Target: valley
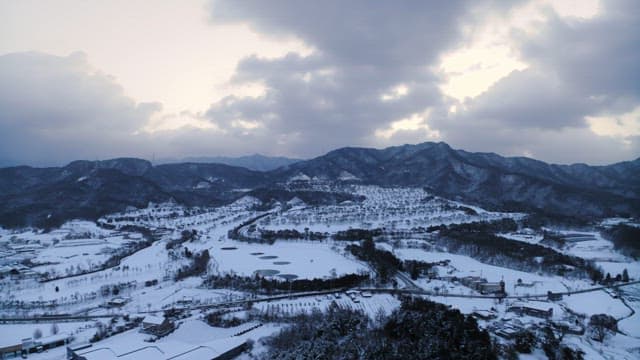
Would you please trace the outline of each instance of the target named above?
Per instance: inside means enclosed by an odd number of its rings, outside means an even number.
[[[493,211],[459,201],[452,201],[416,187],[392,187],[296,178],[280,186],[279,191],[287,196],[262,200],[249,193],[223,206],[186,206],[175,201],[151,202],[145,207],[104,214],[94,221],[71,220],[51,231],[29,228],[1,229],[0,332],[6,349],[17,346],[32,359],[64,359],[67,354],[60,340],[81,358],[98,359],[104,350],[119,359],[158,357],[147,348],[152,343],[167,358],[177,358],[202,348],[213,349],[203,357],[239,350],[241,359],[269,356],[270,339],[299,319],[317,312],[354,311],[379,322],[405,308],[409,298],[427,299],[474,318],[480,330],[487,331],[496,351],[506,357],[529,333],[536,339],[528,350],[533,358],[543,358],[547,340],[592,358],[631,359],[640,354],[640,329],[636,326],[640,300],[640,262],[624,254],[602,235],[612,225],[603,221],[574,231],[569,227],[532,226],[528,212]],[[305,194],[350,194],[344,201],[328,203],[304,202]],[[615,330],[599,327],[592,319],[602,313],[618,322]]]

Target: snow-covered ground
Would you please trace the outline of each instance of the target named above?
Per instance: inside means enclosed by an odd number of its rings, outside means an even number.
[[[590,283],[586,281],[566,279],[558,276],[545,276],[482,263],[468,256],[454,254],[442,252],[425,251],[424,249],[396,249],[394,254],[401,259],[412,260],[419,260],[432,263],[448,260],[449,262],[448,266],[437,266],[439,276],[455,276],[459,278],[467,276],[476,276],[484,278],[491,282],[505,281],[505,290],[510,294],[518,295],[537,294],[545,294],[549,291],[556,292],[564,292],[568,290],[576,290],[591,287]],[[525,284],[530,284],[530,287],[516,286],[519,279]],[[466,295],[469,290],[465,290]]]
[[[344,251],[348,242],[329,240],[335,232],[352,228],[384,228],[394,236],[386,240],[377,239],[376,247],[392,252],[401,259],[448,263],[436,267],[441,280],[422,277],[415,281],[418,286],[438,294],[429,298],[467,313],[489,311],[497,316],[496,320],[479,321],[482,327],[489,327],[504,323],[525,327],[547,321],[506,311],[515,301],[523,301],[533,307],[553,308],[553,321],[574,321],[584,315],[583,326],[591,315],[605,313],[619,319],[618,325],[623,334],[617,334],[601,344],[582,336],[567,335],[565,343],[582,348],[589,358],[632,358],[634,349],[640,349],[640,286],[625,288],[617,293],[609,290],[566,296],[559,301],[509,299],[505,300],[453,297],[441,295],[478,295],[476,291],[454,281],[451,277],[479,276],[491,282],[504,281],[507,294],[520,296],[583,289],[593,287],[590,281],[531,273],[483,263],[467,256],[435,251],[425,231],[429,226],[506,218],[519,219],[523,214],[491,212],[476,207],[432,196],[422,189],[347,185],[338,190],[364,196],[364,201],[325,206],[310,206],[296,198],[267,210],[256,210],[260,200],[246,196],[232,204],[216,208],[189,208],[172,203],[152,204],[146,208],[108,215],[98,220],[102,227],[88,221],[72,221],[49,233],[32,229],[17,231],[0,229],[0,267],[8,275],[6,264],[31,271],[22,277],[5,276],[0,282],[0,313],[4,316],[27,316],[46,313],[91,314],[141,314],[153,310],[157,315],[181,302],[184,306],[207,305],[248,298],[251,294],[225,289],[207,289],[202,286],[203,276],[231,274],[253,276],[262,269],[276,275],[290,274],[302,278],[325,278],[353,273],[370,273],[370,267]],[[357,295],[355,301],[343,293],[338,297],[332,294],[254,303],[252,312],[286,315],[325,309],[332,303],[344,308],[360,310],[373,317],[381,310],[388,314],[399,306],[399,300],[388,294]],[[617,252],[611,243],[596,232],[557,231],[561,234],[573,236],[580,241],[570,241],[559,251],[593,261],[614,277],[626,268],[632,280],[640,278],[640,263]],[[168,346],[185,347],[228,338],[242,329],[213,328],[199,320],[200,314],[194,311],[174,332],[156,343]],[[272,245],[229,240],[229,231],[262,215],[255,223],[257,229],[310,231],[327,233],[327,239],[320,241],[298,240],[277,240]],[[120,248],[143,240],[140,234],[126,230],[127,225],[143,226],[153,231],[157,242],[124,258],[113,268],[77,275],[84,272],[97,269]],[[194,254],[208,249],[211,259],[205,274],[174,282],[176,271],[192,261],[185,255],[185,248]],[[124,351],[146,345],[137,329],[100,341],[98,345]],[[0,325],[0,339],[29,337],[37,327],[47,336],[51,323]],[[95,334],[95,321],[59,323],[59,331],[73,333],[78,343]],[[515,240],[538,244],[543,235],[527,228],[516,232],[499,235]],[[244,339],[257,339],[274,333],[284,325],[270,323],[249,332]],[[45,353],[29,355],[34,359],[64,359],[64,349],[52,349]],[[198,235],[169,251],[166,244],[194,231]],[[67,277],[47,282],[39,282],[39,274],[46,273]],[[120,297],[126,303],[121,307],[106,307],[107,302]],[[540,358],[539,350],[531,356]]]
[[[215,263],[214,268],[220,274],[232,272],[246,276],[253,276],[257,270],[276,270],[281,274],[293,274],[301,278],[323,278],[338,275],[357,273],[370,271],[366,266],[355,260],[345,257],[337,246],[327,243],[304,241],[295,242],[289,241],[276,241],[273,245],[263,244],[252,244],[230,240],[218,243],[209,249]]]
[[[400,301],[388,294],[373,294],[369,297],[364,297],[358,292],[354,300],[344,293],[314,296],[315,297],[307,297],[259,303],[255,305],[255,309],[262,313],[268,314],[292,316],[304,312],[309,313],[315,309],[324,311],[333,303],[341,308],[361,311],[373,318],[381,311],[387,315],[399,307]]]

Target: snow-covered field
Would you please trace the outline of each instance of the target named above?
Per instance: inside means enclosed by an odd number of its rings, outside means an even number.
[[[349,242],[330,240],[337,231],[356,228],[383,229],[393,236],[376,238],[376,247],[392,252],[400,259],[442,263],[436,267],[439,278],[431,279],[423,276],[414,281],[415,285],[438,295],[429,298],[469,314],[480,311],[496,314],[496,320],[479,320],[481,326],[491,329],[501,324],[511,324],[523,328],[546,323],[546,319],[509,312],[509,307],[517,302],[540,308],[553,308],[552,321],[580,322],[585,327],[591,315],[605,313],[617,318],[620,332],[603,344],[597,343],[585,336],[567,335],[565,342],[584,349],[589,358],[628,358],[640,345],[640,287],[575,294],[554,302],[545,300],[466,298],[449,295],[480,295],[452,277],[478,276],[490,282],[504,281],[507,293],[519,297],[592,288],[593,284],[587,280],[520,271],[483,263],[471,257],[443,252],[428,241],[437,234],[424,232],[429,226],[507,218],[520,219],[524,214],[494,212],[432,196],[422,189],[349,185],[338,190],[364,196],[364,201],[324,206],[310,206],[296,198],[267,210],[258,210],[259,200],[246,196],[232,204],[216,208],[187,208],[173,203],[151,204],[146,208],[105,216],[97,222],[72,221],[48,233],[32,229],[14,231],[0,228],[0,267],[4,275],[0,280],[0,315],[30,317],[47,313],[106,315],[130,314],[143,316],[150,312],[159,315],[168,308],[207,306],[238,300],[255,299],[253,294],[227,289],[209,289],[203,286],[203,278],[214,275],[234,274],[245,277],[291,275],[301,279],[324,278],[356,273],[371,273],[373,268],[344,251]],[[343,308],[359,310],[373,317],[381,311],[388,314],[400,305],[399,299],[389,294],[359,294],[353,299],[343,293],[336,295],[307,296],[253,303],[250,312],[283,316],[325,309],[333,303]],[[626,268],[632,280],[640,278],[640,263],[619,253],[598,232],[554,230],[573,239],[558,251],[592,261],[614,277]],[[157,345],[187,350],[197,345],[226,339],[254,323],[228,329],[214,328],[201,321],[202,314],[192,308],[191,316],[180,321],[177,331],[157,341]],[[251,221],[259,231],[291,229],[327,233],[323,241],[277,239],[273,244],[253,243],[229,239],[229,231],[238,228],[246,229]],[[143,334],[134,329],[98,342],[100,346],[121,353],[148,345]],[[117,266],[100,270],[106,261],[123,248],[145,240],[141,234],[129,229],[128,225],[142,226],[152,231],[155,243],[124,257]],[[45,322],[38,324],[0,325],[0,339],[19,339],[31,336],[37,327],[47,336],[52,324]],[[173,279],[179,269],[191,263],[190,253],[196,254],[207,249],[211,260],[203,273],[178,281]],[[60,333],[73,333],[77,342],[85,341],[95,333],[96,321],[58,323]],[[541,232],[522,230],[499,235],[515,240],[538,244],[543,238]],[[242,339],[257,339],[274,333],[284,325],[268,323],[245,334]],[[29,356],[34,359],[64,359],[64,350],[60,348]],[[41,282],[44,272],[59,279]],[[122,306],[106,306],[115,299],[124,301]],[[180,242],[185,233],[196,235]],[[398,281],[400,289],[411,284]]]
[[[295,242],[285,241],[278,241],[272,245],[264,244],[252,244],[230,240],[214,244],[210,251],[215,262],[214,268],[220,274],[232,272],[246,276],[253,276],[257,270],[276,270],[281,274],[291,274],[296,275],[300,278],[323,278],[338,275],[349,274],[370,271],[365,265],[355,260],[345,257],[337,246],[331,244],[306,241]]]
[[[448,260],[449,262],[448,266],[437,266],[439,276],[454,276],[458,277],[475,276],[485,278],[490,282],[497,282],[503,280],[505,283],[505,288],[508,293],[524,295],[529,294],[546,294],[547,291],[558,292],[563,292],[570,289],[575,290],[590,287],[590,283],[586,281],[567,280],[561,277],[556,277],[546,276],[485,264],[467,256],[448,253],[427,251],[420,249],[395,249],[395,255],[402,259],[413,260],[419,260],[433,263]],[[531,284],[531,287],[515,286],[519,280],[526,284]]]

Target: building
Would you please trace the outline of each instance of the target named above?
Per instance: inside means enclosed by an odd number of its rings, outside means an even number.
[[[494,319],[497,318],[497,314],[495,312],[488,310],[477,310],[473,312],[472,311],[471,315],[479,319],[486,320]]]
[[[0,340],[0,360],[12,356],[17,356],[21,354],[22,350],[22,342],[14,341],[9,341],[8,339]]]
[[[508,307],[507,311],[515,313],[519,315],[527,315],[540,318],[547,319],[551,318],[553,315],[553,307],[546,307],[543,305],[530,302],[528,303],[515,303]]]
[[[584,335],[585,331],[585,328],[581,325],[577,323],[573,323],[568,321],[554,321],[553,323],[552,321],[552,326],[556,329],[565,333],[576,335]]]
[[[476,286],[478,286],[477,290],[482,294],[505,294],[505,285],[504,281],[499,281],[501,282],[488,282],[480,283]]]
[[[3,359],[8,356],[16,356],[21,354],[25,354],[39,352],[56,347],[68,344],[73,338],[70,334],[63,333],[37,339],[29,338],[22,339],[21,341],[0,341],[0,359]]]
[[[124,306],[127,302],[127,300],[123,298],[119,297],[114,297],[116,298],[113,298],[107,302],[107,306],[112,307],[120,307]]]
[[[466,276],[458,279],[461,284],[479,292],[482,294],[506,294],[504,281],[494,282],[488,282],[487,279],[477,276]]]
[[[177,341],[173,341],[161,343],[159,342],[152,345],[142,345],[138,348],[132,349],[127,349],[124,353],[120,350],[109,347],[96,347],[75,351],[67,347],[67,360],[104,360],[108,359],[123,360],[136,360],[143,359],[166,360],[229,360],[233,359],[243,352],[246,348],[246,341],[237,337],[230,337],[211,341],[196,345]]]
[[[506,339],[514,339],[522,330],[522,329],[515,327],[507,325],[505,325],[495,330],[495,334]]]
[[[143,318],[141,332],[160,337],[164,336],[170,333],[174,330],[175,326],[168,318],[150,315]]]
[[[563,299],[563,295],[559,293],[554,293],[550,291],[548,291],[548,300],[551,301],[559,301]]]

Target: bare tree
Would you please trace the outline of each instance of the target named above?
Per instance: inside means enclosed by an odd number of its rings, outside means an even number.
[[[617,320],[613,317],[609,315],[605,314],[596,314],[591,316],[589,323],[589,332],[592,338],[597,341],[602,342],[606,338],[608,334],[613,333],[617,331]]]

